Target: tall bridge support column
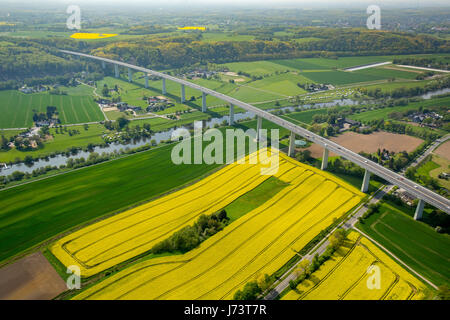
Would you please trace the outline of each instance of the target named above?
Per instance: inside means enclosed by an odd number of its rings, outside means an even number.
[[[370,179],[370,173],[366,168],[365,171],[362,185],[361,190],[361,192],[365,192],[364,193],[368,191]]]
[[[162,78],[162,94],[166,94],[167,93],[166,88],[166,79],[164,78]]]
[[[257,127],[256,136],[256,140],[259,141],[261,140],[261,136],[262,122],[262,117],[258,116],[257,117]]]
[[[148,88],[149,86],[149,78],[147,72],[145,75],[145,88]]]
[[[181,103],[185,103],[186,99],[185,101],[185,87],[182,83],[181,88]]]
[[[106,68],[106,64],[105,61],[102,61],[102,68],[105,69]]]
[[[289,143],[288,156],[293,157],[295,154],[295,133],[293,132],[291,132],[289,140]]]
[[[415,220],[420,220],[422,217],[424,206],[424,201],[421,199],[419,199],[418,205],[417,205],[414,217]]]
[[[116,64],[114,65],[115,69],[115,77],[118,78],[119,78],[120,75],[119,70],[119,66]]]
[[[328,160],[329,150],[325,147],[324,149],[322,161],[321,166],[321,170],[325,170],[326,169],[328,164]]]
[[[202,92],[202,112],[206,112],[207,108],[206,97],[206,93]]]
[[[230,104],[230,109],[229,120],[229,124],[230,126],[234,124],[234,105],[232,104]]]
[[[129,67],[128,69],[128,81],[131,82],[132,82],[132,71]]]

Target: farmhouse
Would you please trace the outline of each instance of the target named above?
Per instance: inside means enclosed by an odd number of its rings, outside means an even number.
[[[412,206],[415,198],[414,196],[408,193],[403,188],[399,188],[393,192],[394,195],[398,197],[405,203],[410,206]]]

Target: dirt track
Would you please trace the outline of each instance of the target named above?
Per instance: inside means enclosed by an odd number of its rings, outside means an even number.
[[[48,300],[55,297],[67,289],[66,284],[42,254],[38,252],[27,256],[15,262],[0,269],[0,300]]]
[[[363,151],[369,153],[373,153],[380,149],[385,149],[396,152],[405,151],[410,152],[417,148],[424,140],[406,135],[384,132],[376,132],[366,135],[348,131],[336,137],[332,137],[331,140],[357,153]],[[315,158],[321,158],[323,154],[323,148],[315,144],[314,144],[307,149],[311,151],[311,156]],[[330,152],[330,156],[336,156],[336,155]]]

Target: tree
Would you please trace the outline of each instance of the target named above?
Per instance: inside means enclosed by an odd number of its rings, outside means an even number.
[[[302,260],[301,260],[299,264],[298,264],[296,269],[295,270],[296,276],[298,277],[305,272],[308,268],[310,264],[310,261],[308,259],[304,259]]]
[[[0,145],[0,149],[4,150],[8,150],[9,149],[8,145],[8,141],[5,137],[4,135],[1,136]]]
[[[118,128],[121,129],[128,125],[129,121],[129,120],[122,116],[117,119]]]
[[[257,277],[256,281],[260,289],[263,291],[267,290],[271,282],[271,279],[269,275],[267,274],[262,274]]]
[[[440,285],[442,286],[438,287],[437,297],[441,300],[450,300],[450,287],[449,289],[448,285]]]
[[[342,245],[346,237],[345,231],[342,229],[337,229],[329,238],[330,244],[333,249],[336,250]]]
[[[107,84],[104,84],[103,88],[102,89],[102,95],[105,96],[109,96],[109,90]]]
[[[243,289],[239,290],[235,293],[234,298],[236,300],[256,300],[259,294],[263,293],[261,289],[258,285],[256,281],[252,281],[247,283],[246,283]]]

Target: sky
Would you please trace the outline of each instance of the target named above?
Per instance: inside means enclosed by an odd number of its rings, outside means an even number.
[[[86,4],[93,5],[105,5],[113,7],[118,5],[163,6],[165,7],[170,6],[185,6],[189,7],[194,6],[207,6],[218,5],[222,6],[265,7],[294,7],[301,8],[340,7],[344,8],[353,7],[366,7],[372,4],[387,7],[407,7],[450,6],[450,1],[446,0],[36,0],[0,0],[0,3],[5,3],[18,5],[28,3],[34,6],[42,5],[51,3],[61,5],[67,5],[71,4],[80,5]]]

